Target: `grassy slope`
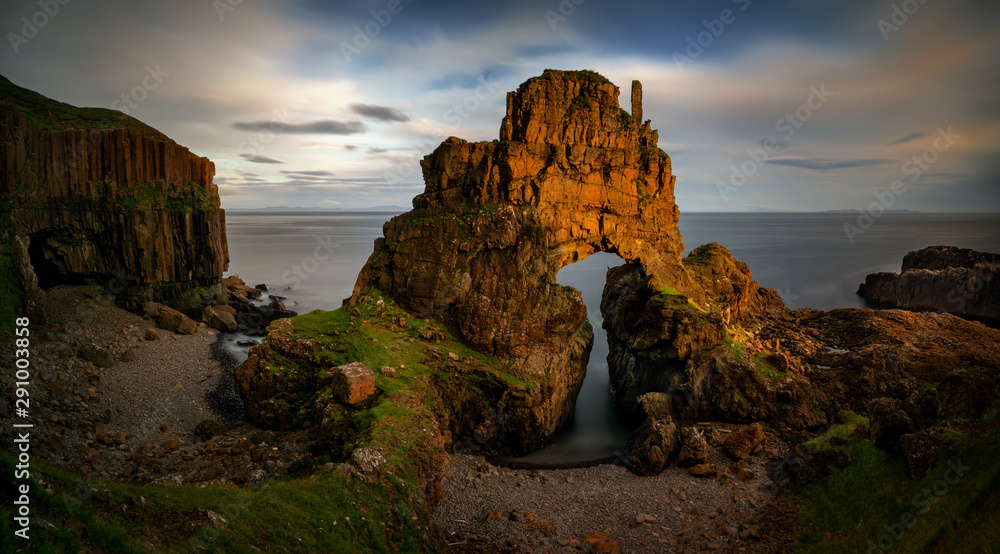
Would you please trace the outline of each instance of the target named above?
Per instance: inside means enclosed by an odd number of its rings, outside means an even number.
[[[54,131],[72,129],[114,129],[123,128],[165,141],[172,142],[169,138],[151,127],[119,111],[105,108],[83,108],[56,101],[30,90],[16,85],[4,77],[0,75],[0,109],[12,108],[25,115],[34,128],[44,131]]]
[[[813,443],[814,447],[837,448],[850,454],[852,462],[845,470],[835,469],[828,478],[788,495],[798,512],[802,530],[797,546],[798,550],[813,552],[868,552],[880,539],[895,552],[995,552],[1000,542],[1000,429],[996,429],[996,410],[994,416],[985,420],[992,429],[976,437],[959,432],[951,434],[955,440],[953,451],[940,453],[938,467],[926,478],[917,482],[911,479],[906,462],[902,457],[884,452],[865,439],[847,436],[852,425],[837,426]],[[949,472],[949,461],[969,468],[961,478]],[[834,447],[828,444],[832,435],[847,438],[846,444]],[[905,514],[912,514],[912,525],[897,525],[904,520]]]
[[[383,319],[373,317],[377,293],[373,299],[359,304],[359,313],[352,328],[350,313],[342,309],[330,312],[317,311],[292,319],[297,338],[313,338],[321,342],[322,367],[359,360],[376,370],[385,364],[396,368],[400,377],[393,379],[377,375],[376,384],[379,394],[356,409],[343,408],[339,438],[324,437],[313,445],[314,466],[295,476],[272,479],[251,488],[143,485],[83,481],[80,477],[40,464],[32,463],[32,474],[46,485],[33,484],[32,491],[53,490],[32,497],[33,510],[57,529],[33,525],[33,549],[54,551],[101,550],[120,552],[138,551],[140,543],[149,542],[175,552],[191,551],[202,545],[210,551],[245,552],[251,545],[275,551],[327,551],[331,552],[436,551],[442,541],[423,506],[417,473],[426,470],[426,429],[444,410],[432,384],[442,383],[475,391],[483,388],[536,386],[511,375],[505,363],[474,352],[446,335],[439,343],[425,343],[416,336],[435,323],[411,317],[390,304]],[[387,459],[385,480],[372,487],[339,471],[316,470],[323,463],[344,461],[355,446],[376,447]],[[13,464],[11,442],[4,437],[0,457],[0,512],[2,540],[12,540]],[[452,374],[435,369],[431,348],[444,353],[453,352],[477,368],[475,374]],[[199,510],[213,510],[229,521],[223,531],[213,529]],[[73,530],[67,522],[75,514],[87,527]],[[303,374],[309,369],[288,363],[283,370]],[[391,321],[406,318],[406,328],[392,330]]]

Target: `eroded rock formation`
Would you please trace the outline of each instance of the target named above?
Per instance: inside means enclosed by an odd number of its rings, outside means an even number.
[[[114,110],[74,108],[19,87],[0,77],[3,99],[0,106],[0,195],[4,209],[13,211],[14,233],[27,243],[31,262],[42,288],[92,278],[116,295],[120,304],[136,310],[147,300],[160,300],[192,314],[204,305],[226,298],[219,281],[228,264],[224,214],[213,178],[215,165],[207,158],[199,157],[143,123]]]
[[[578,292],[555,283],[558,270],[597,251],[609,251],[644,266],[649,273],[690,288],[691,282],[680,274],[681,243],[669,156],[657,147],[657,133],[618,106],[619,88],[593,72],[546,72],[509,93],[499,141],[472,143],[451,137],[422,161],[426,191],[414,199],[414,210],[390,220],[358,279],[351,302],[370,289],[380,289],[416,315],[440,320],[465,343],[482,352],[513,360],[517,368],[543,384],[544,391],[532,411],[537,435],[527,443],[540,444],[568,419],[585,370],[592,334],[586,326],[586,309]]]
[[[871,300],[894,305],[905,309],[949,312],[959,316],[992,321],[1000,321],[1000,255],[946,246],[936,246],[909,253],[904,257],[900,274],[886,272],[870,274],[857,290],[859,294]]]

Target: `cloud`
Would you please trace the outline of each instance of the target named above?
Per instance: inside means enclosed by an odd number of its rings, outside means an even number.
[[[767,160],[768,164],[783,165],[807,169],[825,170],[851,168],[866,167],[887,164],[894,161],[890,159],[873,158],[857,159],[841,159],[822,157],[783,157]]]
[[[365,133],[367,129],[364,124],[359,121],[318,120],[312,122],[297,124],[281,124],[271,121],[236,122],[232,126],[238,130],[251,131],[269,131],[279,134],[322,134],[347,135]]]
[[[315,177],[322,177],[333,176],[335,173],[323,170],[300,171],[282,170],[281,173],[288,175],[301,175]]]
[[[240,156],[244,159],[253,163],[268,164],[282,164],[286,162],[264,156],[247,154],[243,154]]]
[[[927,136],[927,134],[923,132],[915,132],[898,139],[891,142],[888,144],[891,146],[902,144]]]
[[[381,121],[392,122],[405,122],[410,120],[410,117],[398,110],[388,107],[358,103],[350,105],[351,110],[355,113]]]

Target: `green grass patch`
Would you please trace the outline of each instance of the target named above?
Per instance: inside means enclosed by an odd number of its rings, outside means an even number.
[[[35,522],[31,528],[31,551],[43,552],[105,551],[110,552],[145,552],[141,545],[148,542],[168,552],[252,552],[254,547],[267,551],[354,552],[433,551],[435,543],[428,512],[409,503],[406,483],[369,486],[336,471],[304,478],[276,478],[250,488],[144,485],[84,480],[76,476],[33,461],[32,475],[45,481],[45,488],[36,482],[31,483],[32,514],[55,526],[52,530]],[[10,501],[0,507],[1,526],[9,551],[23,545],[10,542],[14,528]],[[9,456],[10,442],[6,439],[0,463],[4,488],[10,488],[14,462]],[[213,529],[204,513],[210,509],[227,520],[224,530]],[[66,524],[73,515],[86,526],[77,530]]]
[[[845,470],[834,469],[829,477],[788,495],[798,511],[802,532],[797,539],[797,549],[812,552],[867,552],[874,546],[891,546],[895,552],[986,552],[1000,543],[1000,528],[997,524],[1000,505],[1000,431],[995,430],[977,440],[956,444],[953,452],[942,455],[938,466],[925,480],[913,481],[904,458],[880,450],[867,440],[849,436],[850,430],[865,419],[845,413],[845,422],[824,435],[807,443],[812,449],[826,448],[833,437],[845,437],[838,448],[850,453],[852,462]]]

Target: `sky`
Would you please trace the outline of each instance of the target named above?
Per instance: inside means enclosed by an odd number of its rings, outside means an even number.
[[[497,139],[508,92],[545,69],[595,69],[625,91],[619,102],[628,110],[631,80],[644,83],[644,112],[673,162],[676,200],[682,211],[815,210],[896,210],[997,212],[1000,208],[1000,4],[994,0],[777,0],[642,1],[568,0],[438,2],[427,0],[380,0],[352,2],[237,0],[152,1],[148,0],[6,0],[0,7],[0,27],[7,41],[0,49],[0,72],[15,83],[71,105],[119,108],[214,162],[224,209],[294,206],[348,209],[381,205],[407,206],[423,189],[418,161],[450,135],[474,141]]]

